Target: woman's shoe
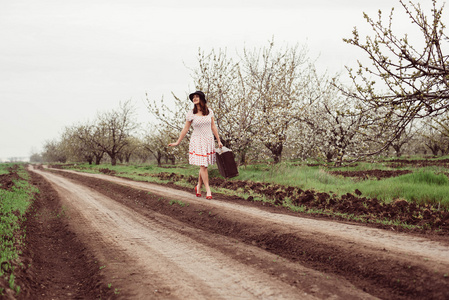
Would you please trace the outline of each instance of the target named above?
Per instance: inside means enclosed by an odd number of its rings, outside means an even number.
[[[197,190],[197,186],[195,186],[195,192],[197,197],[201,197],[201,193],[198,193]]]
[[[206,199],[211,200],[212,199],[212,195],[208,196],[206,196]]]

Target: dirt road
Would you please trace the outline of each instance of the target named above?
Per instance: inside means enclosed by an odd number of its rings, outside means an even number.
[[[133,181],[112,176],[64,171],[51,172],[35,169],[31,170],[49,181],[58,194],[72,230],[97,258],[107,283],[117,289],[116,297],[127,299],[360,299],[449,299],[449,244],[447,239],[434,240],[421,236],[398,233],[353,224],[301,217],[273,207],[222,199],[218,196],[211,200],[195,197],[193,193],[158,185]]]

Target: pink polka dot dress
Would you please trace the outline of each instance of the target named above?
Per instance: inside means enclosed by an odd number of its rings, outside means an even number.
[[[215,148],[215,143],[214,138],[211,127],[212,117],[214,116],[213,112],[209,107],[209,115],[205,116],[200,116],[193,114],[193,110],[189,111],[186,116],[186,120],[192,122],[191,125],[193,128],[193,133],[192,133],[189,145],[189,164],[208,167],[211,164],[215,164],[216,159]]]

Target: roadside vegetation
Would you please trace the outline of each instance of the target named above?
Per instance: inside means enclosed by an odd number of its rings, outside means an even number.
[[[341,168],[330,167],[323,163],[301,163],[293,161],[276,164],[263,163],[244,166],[239,166],[239,176],[228,180],[261,182],[296,187],[306,190],[314,190],[318,192],[331,192],[340,196],[358,190],[367,197],[379,199],[386,203],[401,199],[421,204],[437,205],[441,208],[449,209],[449,169],[439,166],[416,167],[412,166],[397,168],[389,167],[388,159],[380,162],[361,163]],[[160,174],[172,173],[188,177],[190,176],[197,177],[197,168],[185,164],[173,166],[159,167],[155,165],[94,165],[82,164],[80,165],[67,165],[67,168],[86,172],[110,174],[135,180],[160,183],[173,182],[171,178],[161,179]],[[331,174],[336,171],[365,171],[367,170],[410,170],[408,174],[386,178],[379,178],[367,176],[363,178],[355,176],[351,177]],[[211,167],[210,174],[211,178],[220,177],[216,167]],[[191,186],[180,180],[175,180],[175,184],[182,186]],[[433,161],[445,160],[445,156]]]
[[[256,201],[287,208],[291,211],[331,217],[366,223],[374,223],[389,226],[399,226],[403,228],[425,230],[430,229],[442,232],[449,232],[449,186],[447,158],[443,157],[439,159],[418,159],[402,160],[403,164],[398,167],[397,160],[380,159],[376,162],[361,162],[352,166],[337,168],[322,162],[308,162],[288,161],[276,164],[262,163],[239,167],[239,176],[228,180],[221,177],[216,166],[210,168],[210,179],[213,193],[219,193],[227,197],[243,199],[249,201]],[[176,185],[183,189],[190,190],[197,183],[197,168],[184,164],[167,166],[147,165],[78,165],[68,164],[55,166],[87,172],[100,173],[127,178],[134,180]],[[406,166],[405,161],[411,163]]]
[[[33,200],[33,195],[39,191],[29,182],[30,178],[23,165],[17,164],[0,164],[0,251],[1,255],[0,260],[0,295],[3,295],[7,288],[13,290],[16,294],[20,293],[20,286],[15,283],[15,270],[22,266],[19,258],[26,234],[26,229],[21,226],[25,219],[25,214]]]

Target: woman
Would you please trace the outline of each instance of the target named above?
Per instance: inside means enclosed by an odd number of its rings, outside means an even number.
[[[191,126],[194,128],[189,145],[189,164],[200,166],[198,181],[195,191],[197,197],[201,197],[201,189],[203,183],[206,190],[206,199],[213,199],[209,185],[208,170],[208,165],[214,164],[216,160],[215,153],[215,147],[214,136],[217,138],[219,148],[223,146],[219,137],[217,128],[214,122],[214,115],[212,110],[208,108],[206,99],[204,93],[201,91],[197,91],[189,95],[190,100],[194,103],[194,108],[187,113],[185,126],[181,132],[177,142],[168,144],[170,147],[179,145]]]

